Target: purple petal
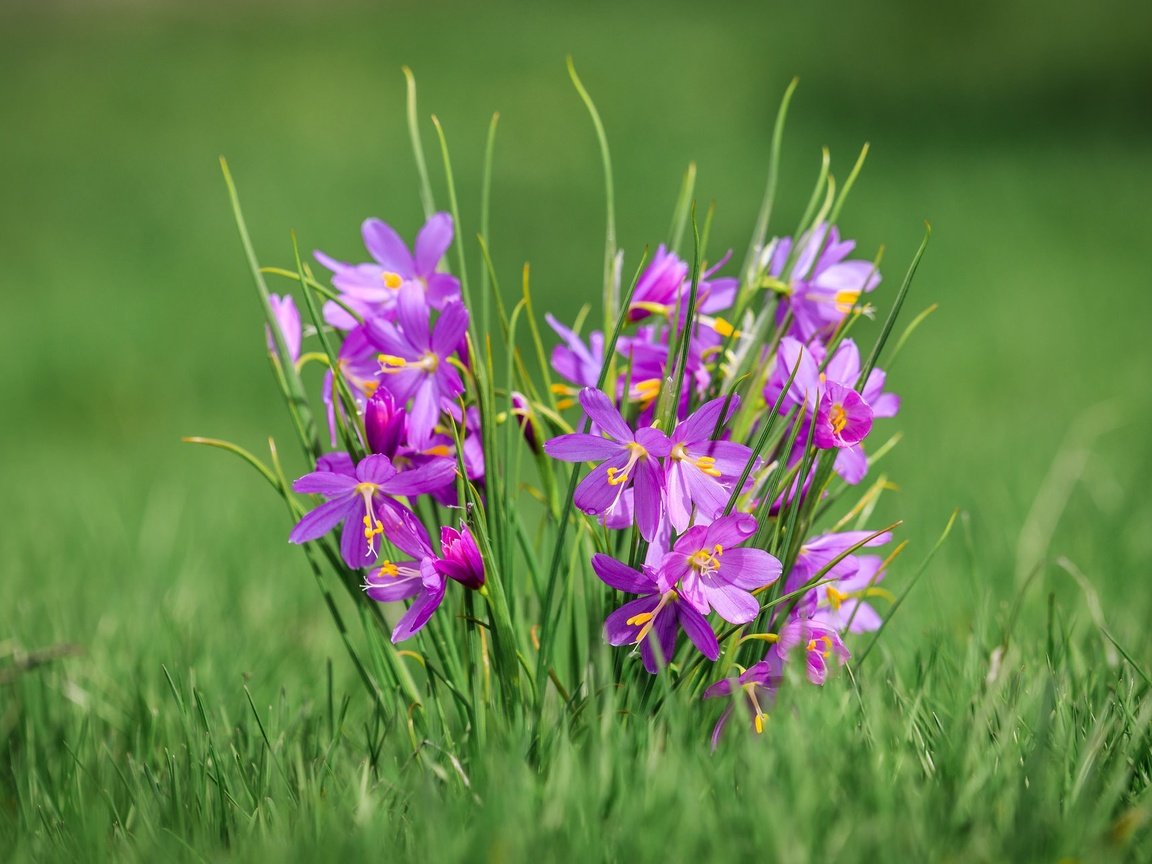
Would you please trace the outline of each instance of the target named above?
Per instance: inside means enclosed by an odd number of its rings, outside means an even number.
[[[410,496],[428,493],[454,482],[457,468],[455,460],[444,457],[430,459],[424,464],[396,474],[383,488],[390,495]]]
[[[417,562],[407,561],[405,562],[395,562],[397,566],[407,570],[414,570],[408,575],[387,576],[382,574],[378,570],[371,573],[365,586],[365,592],[370,598],[379,602],[395,602],[410,598],[425,588],[417,570]]]
[[[748,592],[729,584],[718,582],[714,582],[705,588],[710,605],[716,613],[730,623],[735,624],[745,624],[756,618],[760,610],[759,601]]]
[[[362,236],[366,249],[382,267],[403,277],[409,277],[415,274],[414,262],[406,244],[392,227],[378,219],[370,218],[362,224]]]
[[[589,418],[608,434],[622,442],[634,442],[634,435],[623,419],[619,411],[607,396],[602,392],[590,387],[584,387],[579,394],[579,400]]]
[[[434,273],[426,276],[428,302],[434,308],[443,309],[447,303],[460,298],[461,294],[460,282],[456,277],[446,273]]]
[[[635,437],[636,442],[646,449],[651,456],[661,458],[667,457],[671,449],[671,442],[667,435],[658,429],[650,427],[646,427],[638,430]]]
[[[741,513],[734,513],[718,519],[709,526],[704,540],[700,547],[711,547],[718,544],[724,547],[736,546],[757,532],[757,521],[752,515]]]
[[[650,631],[640,646],[641,657],[648,672],[655,674],[674,659],[676,639],[679,630],[677,617],[674,610],[666,607],[657,616]]]
[[[296,480],[292,487],[295,492],[303,494],[321,494],[330,499],[350,495],[357,483],[357,479],[341,473],[335,473],[328,471],[315,471]]]
[[[289,537],[289,542],[298,544],[319,538],[329,531],[355,511],[356,501],[342,498],[327,502],[313,509],[302,518],[293,529]]]
[[[345,520],[341,533],[340,549],[344,561],[352,570],[374,565],[378,555],[372,551],[365,536],[365,527],[363,523],[365,512],[362,502],[357,499],[354,504],[354,508]]]
[[[621,591],[634,594],[643,594],[652,593],[655,589],[655,583],[652,578],[603,553],[596,553],[591,560],[593,569],[598,577],[608,585]]]
[[[677,532],[684,532],[688,527],[691,521],[692,507],[692,497],[690,492],[686,475],[689,470],[681,461],[673,461],[668,467],[666,477],[666,512],[669,520]]]
[[[431,312],[425,298],[423,290],[416,284],[408,283],[399,288],[396,309],[396,321],[406,338],[421,354],[429,348],[431,343],[430,330],[430,320]]]
[[[691,605],[677,602],[677,609],[679,622],[694,645],[702,654],[710,660],[716,660],[719,655],[719,646],[715,633],[705,617],[695,610]]]
[[[622,469],[629,459],[627,453],[621,453],[603,462],[589,473],[579,484],[574,494],[574,503],[584,513],[598,515],[607,511],[617,500],[621,492],[620,487],[609,484],[607,474],[608,468]]]
[[[585,433],[572,433],[559,436],[546,442],[544,446],[545,451],[550,457],[563,461],[572,462],[599,461],[621,453],[621,444],[602,437]]]
[[[653,461],[645,458],[638,461],[634,467],[635,476],[634,485],[634,503],[637,526],[643,538],[649,541],[654,540],[659,525],[661,513],[661,492],[660,475]]]
[[[469,314],[463,303],[456,301],[447,304],[436,323],[431,339],[431,350],[440,357],[444,358],[457,351],[464,339],[469,321]]]
[[[709,440],[722,414],[727,397],[719,397],[708,402],[703,405],[684,421],[677,426],[672,436],[672,440],[678,443],[689,443]],[[735,397],[731,400],[728,417],[739,408],[739,399]]]
[[[374,454],[364,458],[356,467],[356,474],[359,481],[381,485],[386,483],[396,475],[396,470],[386,455]]]
[[[420,593],[404,615],[397,624],[391,636],[391,642],[396,643],[404,641],[414,635],[426,625],[428,621],[442,603],[445,593],[445,586],[442,582],[438,589],[427,589]]]
[[[415,243],[415,273],[423,277],[434,273],[440,261],[451,244],[454,236],[453,221],[451,215],[445,212],[441,212],[432,215],[420,230]]]
[[[757,549],[738,547],[725,550],[721,558],[721,576],[727,581],[740,588],[751,591],[773,583],[779,579],[782,571],[782,565],[777,559],[765,551]]]

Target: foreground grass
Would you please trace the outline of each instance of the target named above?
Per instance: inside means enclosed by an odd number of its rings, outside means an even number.
[[[1089,631],[1074,633],[1057,607],[1045,640],[1018,641],[989,619],[957,645],[934,639],[900,662],[877,651],[852,676],[843,674],[823,690],[789,688],[761,739],[736,726],[714,755],[705,746],[712,710],[683,705],[658,724],[615,712],[605,695],[546,744],[538,766],[528,759],[528,738],[513,731],[459,761],[438,742],[424,741],[414,753],[408,742],[402,704],[390,716],[365,716],[359,693],[330,692],[322,679],[301,693],[270,693],[260,702],[241,681],[198,684],[194,672],[145,669],[113,693],[89,694],[68,664],[21,677],[3,691],[4,803],[0,837],[12,860],[211,860],[220,856],[301,861],[388,854],[390,860],[651,860],[674,853],[679,860],[763,857],[781,861],[876,860],[1145,861],[1152,855],[1149,682],[1128,664],[1109,661],[1109,645]]]

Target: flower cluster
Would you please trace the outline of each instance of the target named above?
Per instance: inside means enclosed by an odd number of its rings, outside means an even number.
[[[326,272],[256,268],[271,363],[301,442],[307,473],[288,484],[274,445],[271,468],[235,444],[198,438],[245,456],[285,498],[296,519],[288,540],[305,545],[318,578],[327,567],[358,606],[375,651],[363,659],[330,595],[327,604],[373,700],[393,692],[405,699],[412,741],[483,740],[488,710],[540,732],[548,721],[571,723],[596,699],[610,712],[658,710],[670,696],[715,700],[717,741],[733,713],[747,711],[758,734],[786,687],[823,686],[852,655],[854,637],[881,629],[888,593],[882,584],[898,550],[882,555],[896,525],[866,530],[887,478],[862,483],[889,445],[873,446],[874,427],[901,407],[877,363],[904,295],[899,296],[873,349],[863,354],[855,341],[881,274],[833,224],[844,196],[822,175],[824,206],[809,214],[796,236],[771,239],[758,221],[745,261],[710,260],[694,224],[691,265],[679,244],[693,207],[682,194],[670,243],[659,245],[624,291],[625,256],[608,232],[602,331],[544,315],[557,339],[550,349],[537,321],[526,267],[521,300],[509,307],[497,286],[498,265],[481,242],[485,281],[469,284],[455,217],[436,211],[426,172],[420,172],[428,215],[411,248],[394,228],[374,217],[361,226],[367,261],[348,262],[315,252]],[[268,294],[264,273],[293,278],[296,296]],[[456,275],[444,261],[451,247],[460,257]]]
[[[843,636],[879,628],[880,618],[868,599],[887,596],[878,586],[885,561],[856,551],[890,541],[889,532],[840,531],[802,539],[789,531],[808,524],[833,471],[848,485],[859,484],[869,469],[864,447],[875,419],[895,415],[900,401],[885,390],[885,372],[874,368],[864,373],[857,344],[845,335],[852,322],[871,311],[859,301],[880,282],[873,263],[849,258],[855,244],[842,240],[836,228],[820,222],[796,242],[782,237],[763,246],[742,290],[738,278],[716,276],[727,259],[693,276],[687,263],[662,245],[638,278],[624,315],[628,325],[614,345],[598,330],[583,338],[551,316],[547,320],[563,341],[552,352],[552,368],[570,384],[554,386],[562,409],[578,401],[590,431],[557,435],[543,446],[553,459],[593,465],[575,489],[574,506],[614,531],[635,529],[647,549],[621,542],[628,558],[596,553],[591,568],[607,586],[638,598],[622,603],[605,621],[604,636],[611,645],[635,645],[648,673],[677,662],[677,636],[682,629],[695,652],[714,662],[723,651],[709,614],[728,624],[730,678],[719,680],[702,694],[714,698],[743,692],[758,733],[792,660],[802,664],[809,682],[823,685],[831,668],[851,658]],[[614,349],[617,373],[602,390],[596,386]],[[767,653],[737,662],[767,643]],[[679,668],[689,665],[690,655],[680,655]]]

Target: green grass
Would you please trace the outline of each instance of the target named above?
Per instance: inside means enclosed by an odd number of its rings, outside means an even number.
[[[820,19],[803,10],[595,9],[544,14],[535,6],[462,7],[448,30],[411,6],[393,10],[104,11],[0,12],[0,71],[11,86],[0,106],[0,224],[5,306],[0,321],[0,473],[6,493],[0,506],[0,855],[17,860],[295,858],[382,855],[439,859],[766,857],[770,860],[1148,860],[1152,855],[1148,700],[1151,534],[1147,320],[1152,320],[1144,256],[1152,162],[1138,81],[1147,79],[1146,9],[1123,10],[1120,32],[1086,10],[972,8],[945,22],[910,2]],[[422,109],[443,119],[454,151],[467,231],[473,231],[487,115],[500,109],[491,248],[506,286],[530,258],[538,304],[564,317],[598,296],[602,219],[594,137],[562,66],[570,50],[602,110],[616,161],[620,243],[630,256],[664,236],[683,166],[698,161],[701,199],[719,204],[711,247],[743,249],[759,198],[774,106],[793,73],[802,76],[787,137],[778,230],[796,222],[824,143],[844,175],[863,139],[874,148],[842,222],[869,255],[883,242],[889,291],[930,218],[935,235],[907,308],[940,304],[893,370],[905,438],[884,469],[902,490],[881,504],[876,520],[904,518],[911,547],[892,584],[908,578],[956,506],[966,515],[854,680],[842,673],[821,691],[792,687],[762,740],[736,734],[715,756],[706,747],[714,711],[689,705],[654,724],[605,708],[550,742],[543,774],[527,764],[527,732],[510,728],[457,768],[434,741],[413,758],[400,707],[384,724],[374,719],[299,552],[287,547],[284,508],[238,462],[178,445],[181,434],[221,435],[260,450],[267,435],[291,439],[265,363],[259,320],[215,160],[228,155],[263,261],[290,265],[289,228],[311,247],[352,256],[361,218],[379,214],[412,233],[420,207],[403,124],[402,62],[419,75]],[[1052,562],[1066,555],[1098,593],[1105,627],[1136,665],[1113,655],[1080,584]],[[67,644],[76,652],[20,674],[11,671],[27,652]]]

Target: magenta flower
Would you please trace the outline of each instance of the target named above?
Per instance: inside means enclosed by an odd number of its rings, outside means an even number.
[[[720,423],[726,397],[721,397],[704,404],[685,420],[677,424],[669,438],[671,447],[665,464],[666,510],[671,523],[678,533],[685,531],[692,521],[694,507],[698,524],[706,524],[721,513],[731,495],[732,487],[752,456],[751,448],[732,442],[712,439],[713,432]],[[728,417],[739,408],[739,399],[732,398]]]
[[[318,251],[314,253],[317,260],[334,273],[332,283],[342,294],[342,300],[366,319],[382,314],[390,318],[396,306],[399,290],[408,283],[418,288],[433,308],[442,309],[450,301],[460,296],[459,280],[449,274],[436,271],[452,241],[454,232],[452,218],[448,213],[437,213],[430,217],[418,234],[413,254],[394,229],[379,219],[370,218],[361,225],[364,243],[374,262],[350,265],[336,260]],[[356,320],[337,304],[330,302],[324,308],[325,320],[334,327],[347,330],[355,326]]]
[[[463,393],[464,387],[458,372],[447,360],[457,350],[465,336],[469,317],[466,308],[458,301],[448,302],[434,327],[430,327],[430,310],[419,290],[409,285],[400,290],[396,308],[396,324],[376,317],[367,323],[369,338],[382,352],[379,359],[384,385],[402,405],[412,401],[408,419],[408,429],[411,446],[420,448],[426,445],[439,418],[444,400],[451,400]]]
[[[344,524],[340,545],[342,557],[348,566],[355,569],[373,565],[379,552],[377,538],[382,535],[403,549],[427,543],[426,533],[410,510],[391,497],[421,494],[442,485],[454,474],[455,466],[451,460],[443,459],[399,474],[386,456],[372,455],[362,460],[351,475],[342,471],[318,470],[297,479],[292,487],[297,493],[322,495],[328,500],[305,515],[292,530],[289,539],[291,543],[302,543],[319,538],[340,523]]]
[[[712,628],[702,614],[683,600],[674,588],[662,588],[654,571],[646,566],[643,571],[637,571],[607,555],[595,554],[592,560],[593,568],[599,578],[610,586],[626,593],[642,595],[637,599],[628,602],[607,616],[604,628],[606,641],[611,645],[638,644],[644,667],[653,675],[673,658],[679,629],[683,629],[697,649],[709,659],[714,661],[719,655],[719,646]],[[659,648],[660,656],[656,654],[653,642]]]
[[[269,294],[268,298],[278,327],[282,335],[291,360],[294,364],[299,359],[301,351],[302,337],[301,320],[299,312],[291,295],[285,295]],[[270,328],[266,325],[265,329],[269,351],[273,354],[277,354],[277,348],[275,340]]]
[[[364,423],[367,443],[371,452],[384,455],[394,460],[399,452],[407,443],[407,413],[402,406],[397,404],[395,397],[386,389],[379,387],[367,402],[364,415]]]
[[[756,617],[760,609],[759,602],[750,592],[772,584],[780,577],[782,569],[780,562],[766,551],[752,548],[735,548],[756,533],[757,523],[751,515],[737,513],[717,519],[708,526],[694,526],[680,536],[660,564],[658,578],[661,589],[666,592],[677,585],[684,600],[703,615],[713,609],[723,618],[733,624],[747,623]]]
[[[602,516],[617,507],[624,491],[633,487],[636,524],[645,540],[652,540],[656,535],[661,513],[662,480],[658,459],[669,454],[668,436],[654,428],[646,427],[633,432],[606,394],[587,386],[579,393],[579,399],[587,415],[608,437],[583,433],[561,435],[545,443],[545,452],[554,458],[570,462],[600,461],[577,488],[573,500],[584,513]]]
[[[786,660],[793,649],[800,648],[804,653],[807,675],[812,684],[823,685],[827,676],[829,661],[835,659],[842,664],[850,658],[850,653],[843,643],[836,629],[816,619],[802,618],[792,618],[781,629],[778,642],[772,647],[781,660]]]
[[[873,417],[872,410],[859,393],[849,387],[833,381],[828,381],[820,403],[814,433],[814,443],[819,449],[850,448],[860,443],[871,431]]]
[[[762,734],[765,722],[768,718],[768,711],[775,702],[776,695],[783,680],[782,661],[774,652],[770,652],[765,658],[741,673],[737,679],[724,679],[709,686],[703,694],[703,698],[731,697],[735,686],[742,691],[744,701],[753,719],[753,728],[757,734]],[[712,734],[712,748],[716,748],[734,706],[730,705],[719,717]]]
[[[469,588],[478,589],[484,584],[485,578],[484,563],[476,542],[466,524],[461,522],[459,531],[447,525],[441,528],[441,540],[442,556],[436,560],[435,565],[438,572],[459,582]]]

